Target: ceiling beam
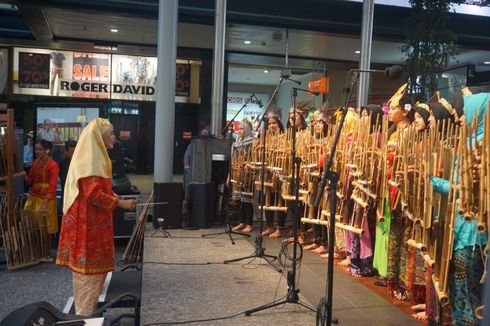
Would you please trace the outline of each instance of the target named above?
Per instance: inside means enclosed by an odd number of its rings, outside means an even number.
[[[48,18],[45,13],[44,9],[40,6],[33,5],[29,4],[19,3],[18,6],[20,12],[24,18],[26,23],[31,31],[36,40],[45,42],[46,41],[51,41],[53,38],[53,34],[49,22]]]

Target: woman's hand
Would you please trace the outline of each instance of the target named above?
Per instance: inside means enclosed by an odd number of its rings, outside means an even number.
[[[137,202],[135,199],[121,199],[118,205],[121,208],[127,210],[135,210]]]

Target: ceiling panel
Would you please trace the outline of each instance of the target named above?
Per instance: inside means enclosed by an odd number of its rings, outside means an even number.
[[[84,12],[55,8],[49,8],[44,10],[51,26],[55,39],[73,39],[103,41],[113,43],[118,43],[150,45],[156,44],[157,38],[157,20],[137,17],[131,17],[127,15],[96,12]],[[117,33],[111,33],[110,28],[115,28],[120,31]]]

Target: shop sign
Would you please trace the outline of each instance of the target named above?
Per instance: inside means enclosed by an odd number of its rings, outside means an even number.
[[[308,81],[308,90],[312,92],[316,91],[322,94],[325,94],[329,92],[329,77],[322,77],[314,79]],[[308,93],[308,95],[313,95],[313,93]]]
[[[58,96],[85,98],[149,101],[156,101],[157,58],[125,55],[97,53],[64,51],[44,49],[24,48],[14,48],[13,79],[13,93],[25,95]],[[191,93],[191,65],[186,63],[176,63],[176,97],[189,97]]]
[[[112,80],[111,99],[131,100],[152,101],[156,101],[156,87],[157,65],[157,57],[144,57],[124,55],[118,55],[114,54],[112,57]]]

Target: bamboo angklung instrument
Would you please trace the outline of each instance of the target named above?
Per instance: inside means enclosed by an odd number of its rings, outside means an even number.
[[[462,148],[466,142],[466,131],[465,133],[466,126],[462,126],[456,133],[454,144],[447,156],[450,160],[444,164],[450,164],[450,171],[449,176],[450,187],[448,197],[449,198],[446,213],[444,220],[444,227],[441,252],[441,258],[439,263],[438,274],[434,273],[432,277],[436,290],[439,301],[444,305],[449,303],[448,290],[448,281],[449,265],[452,257],[452,253],[454,236],[454,227],[457,204],[456,199],[458,194],[457,187],[458,189],[457,183],[459,178],[461,169],[462,155],[463,151]],[[456,160],[456,150],[458,150],[458,157]]]
[[[482,149],[481,155],[486,157],[482,162],[483,167],[483,161],[485,162],[484,166],[485,172],[484,177],[485,191],[484,210],[484,214],[486,218],[487,231],[490,227],[490,210],[489,212],[490,204],[490,129],[490,114],[487,113],[485,117],[484,128],[484,133]],[[488,238],[486,246],[484,252],[486,257],[488,257],[490,253],[490,232],[488,232]],[[487,112],[490,112],[490,102],[487,103],[488,108]]]
[[[387,153],[388,131],[388,121],[387,117],[384,117],[382,122],[381,137],[379,148],[377,152],[379,168],[378,167],[379,173],[378,183],[376,186],[377,201],[376,204],[376,213],[378,222],[384,222],[384,209],[386,197],[387,183]]]
[[[318,210],[314,208],[314,203],[313,203],[321,176],[320,161],[323,160],[323,162],[327,161],[327,149],[331,143],[333,138],[333,126],[329,126],[325,135],[321,134],[319,138],[311,137],[308,149],[307,160],[305,168],[307,172],[307,193],[304,218],[300,218],[302,223],[313,224],[318,224],[327,226],[327,222],[325,220],[325,216],[321,214],[321,205]]]
[[[7,269],[12,270],[29,266],[38,263],[39,256],[36,251],[33,257],[30,253],[35,251],[42,243],[41,241],[31,243],[30,238],[35,238],[39,233],[35,226],[25,228],[22,222],[22,212],[23,202],[21,198],[15,198],[13,183],[15,175],[23,174],[20,157],[15,151],[14,146],[16,140],[14,130],[14,117],[13,110],[9,109],[6,114],[0,114],[0,171],[0,180],[5,184],[0,184],[1,199],[0,220],[0,236],[2,237],[7,263]]]
[[[127,263],[134,263],[140,260],[142,256],[144,239],[145,223],[146,222],[149,208],[153,199],[153,190],[148,199],[143,207],[141,212],[138,218],[137,217],[137,222],[127,246],[126,247],[121,259],[122,262]]]

